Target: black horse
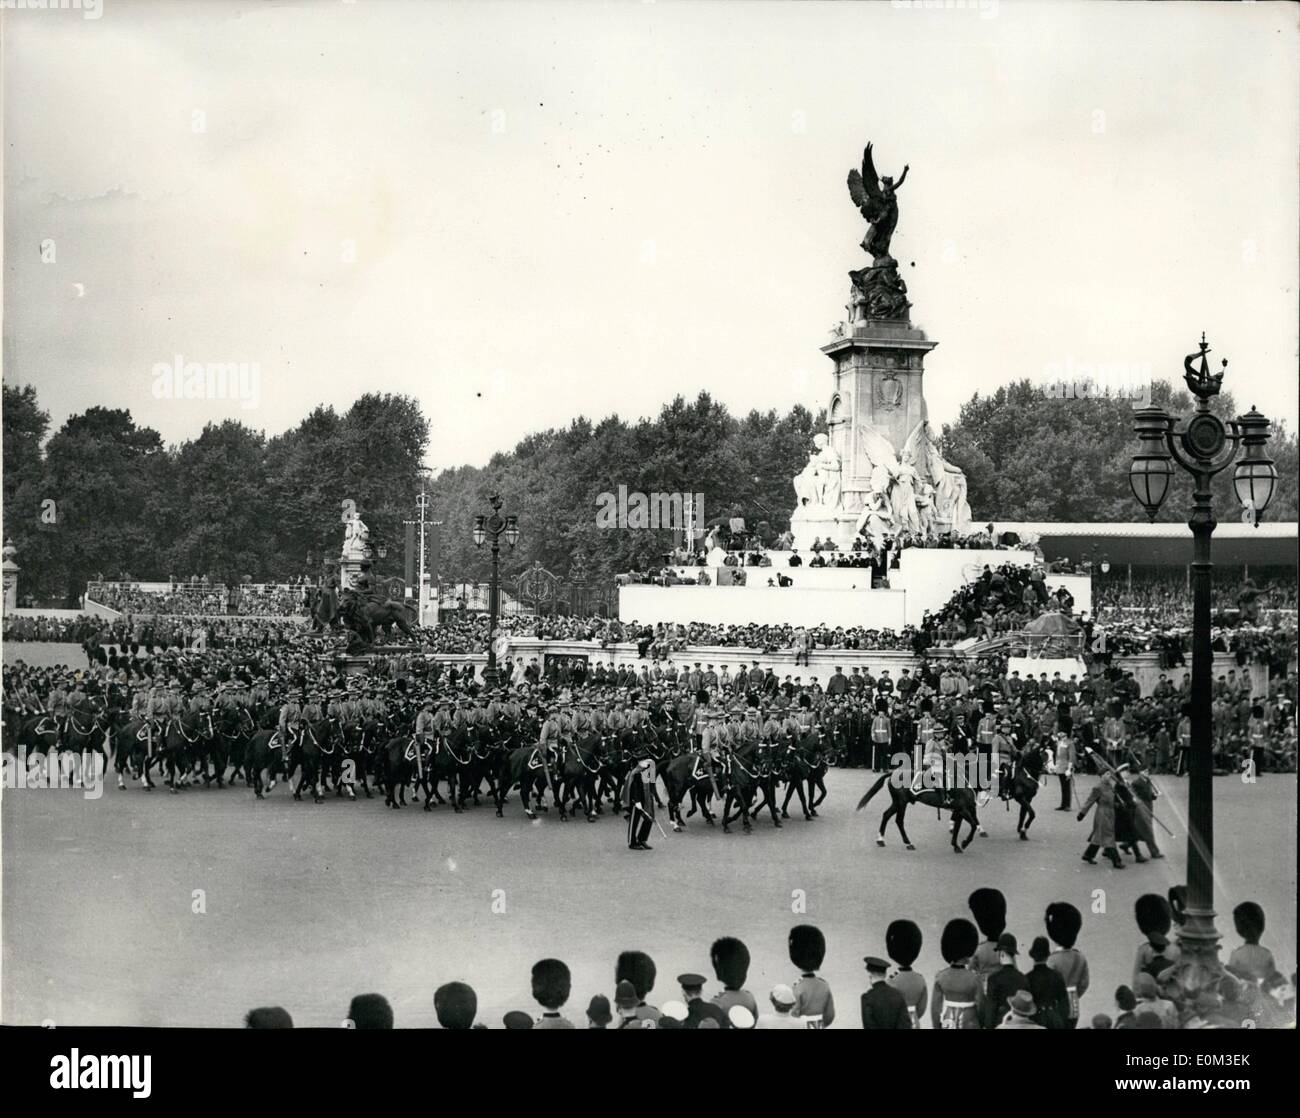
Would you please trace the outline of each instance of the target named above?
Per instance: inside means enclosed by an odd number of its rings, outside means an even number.
[[[1040,780],[1046,768],[1046,748],[1040,745],[1034,744],[1028,746],[1008,762],[1003,762],[999,780],[1001,788],[1000,796],[1007,802],[1014,800],[1020,807],[1017,828],[1019,839],[1027,842],[1029,827],[1037,816],[1031,805],[1040,787]]]
[[[908,806],[914,803],[951,812],[952,825],[951,842],[954,852],[962,853],[970,844],[977,833],[985,834],[979,823],[974,792],[969,788],[928,788],[914,792],[905,778],[908,767],[904,766],[881,775],[859,802],[855,810],[862,810],[884,785],[888,784],[892,805],[883,813],[876,841],[877,846],[885,846],[884,834],[889,820],[894,817],[906,849],[915,850],[905,829],[905,817]],[[964,842],[957,842],[963,821],[969,824],[969,832]]]

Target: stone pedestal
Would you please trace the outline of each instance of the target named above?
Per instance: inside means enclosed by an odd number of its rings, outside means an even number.
[[[833,338],[820,348],[834,363],[833,383],[828,410],[828,428],[832,446],[842,461],[842,506],[856,517],[863,507],[864,494],[870,491],[870,466],[860,433],[861,426],[869,424],[891,442],[896,456],[901,454],[907,438],[926,416],[923,395],[924,356],[937,345],[907,321],[870,320],[837,326]]]
[[[859,513],[840,510],[832,511],[821,508],[804,507],[796,510],[791,516],[790,528],[793,538],[793,546],[810,559],[813,542],[820,539],[823,543],[834,540],[837,549],[848,552],[851,548]]]
[[[369,561],[346,555],[341,557],[338,564],[339,582],[339,590],[350,589],[355,587],[357,579],[364,567],[369,566]]]

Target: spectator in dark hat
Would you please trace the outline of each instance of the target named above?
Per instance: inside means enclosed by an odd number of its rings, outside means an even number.
[[[1136,998],[1131,988],[1125,985],[1121,985],[1116,989],[1115,996],[1116,1007],[1118,1012],[1114,1022],[1114,1029],[1131,1029],[1136,1027]]]
[[[1026,975],[1026,984],[1038,1008],[1035,1020],[1046,1028],[1053,1030],[1063,1030],[1069,1014],[1069,998],[1064,981],[1058,973],[1047,965],[1051,952],[1049,941],[1045,936],[1038,936],[1033,940],[1029,953],[1033,966]]]
[[[1233,951],[1226,968],[1237,977],[1258,983],[1263,982],[1278,970],[1271,952],[1259,943],[1265,929],[1265,915],[1261,906],[1254,901],[1246,901],[1236,906],[1233,911],[1234,926],[1244,943]]]
[[[693,973],[686,973],[678,976],[678,982],[681,987],[687,1013],[681,1024],[682,1029],[699,1029],[706,1020],[713,1023],[710,1027],[725,1028],[730,1027],[726,1012],[716,1004],[703,1001],[704,976]],[[664,1008],[665,1016],[669,1016],[667,1004]],[[672,1003],[675,1010],[679,1003]]]
[[[559,1029],[573,1029],[573,1023],[562,1016],[560,1010],[567,1001],[570,994],[571,980],[569,968],[560,960],[549,958],[540,961],[533,966],[531,974],[532,997],[543,1007],[543,1013],[534,1026],[538,1028]]]
[[[510,1011],[505,1014],[503,1018],[503,1025],[507,1030],[514,1029],[530,1029],[534,1028],[534,1023],[532,1017],[528,1014],[522,1011]]]
[[[394,1023],[394,1016],[390,1005],[382,995],[373,993],[354,996],[350,1004],[348,1014],[349,1027],[360,1030],[392,1030]]]
[[[828,1028],[835,1019],[834,999],[829,984],[815,973],[823,964],[826,948],[824,935],[817,926],[804,924],[793,927],[788,935],[788,949],[790,960],[800,971],[802,977],[794,984],[795,1004],[793,1015],[806,1021],[809,1028]]]
[[[605,1029],[609,1025],[613,1018],[609,999],[603,995],[594,995],[589,1002],[586,1014],[589,1028],[594,1029]]]
[[[477,1010],[477,999],[475,991],[467,984],[460,982],[452,982],[440,986],[436,991],[434,997],[435,1012],[440,1026],[445,1029],[458,1030],[468,1030],[472,1028]]]
[[[245,1027],[252,1029],[289,1029],[294,1027],[290,1014],[282,1008],[278,1007],[262,1007],[253,1009],[248,1012],[244,1020]]]
[[[913,1027],[911,1015],[903,995],[887,982],[888,962],[876,956],[867,956],[864,960],[871,986],[861,997],[861,1013],[863,1029],[905,1030]]]
[[[1029,992],[1026,977],[1016,966],[1018,946],[1015,936],[1004,932],[997,938],[996,945],[999,966],[989,974],[987,984],[984,1022],[983,1027],[987,1029],[997,1029],[1007,1014],[1010,1000],[1019,991]],[[1036,1006],[1031,1015],[1037,1011]]]
[[[711,999],[726,1015],[734,1005],[744,1006],[749,1012],[753,1020],[757,1020],[758,1010],[756,1001],[751,993],[743,988],[746,980],[750,959],[748,950],[743,942],[733,937],[721,937],[712,944],[710,955],[717,979],[724,984],[724,990]]]

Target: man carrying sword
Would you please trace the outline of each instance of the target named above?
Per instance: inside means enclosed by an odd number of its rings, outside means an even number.
[[[630,771],[625,781],[624,790],[625,802],[629,805],[630,813],[628,821],[628,846],[630,850],[647,851],[652,849],[646,842],[653,824],[655,803],[654,788],[656,777],[653,760],[647,757],[639,761]]]

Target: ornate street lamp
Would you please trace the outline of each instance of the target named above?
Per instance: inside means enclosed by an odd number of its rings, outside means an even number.
[[[499,568],[500,540],[503,535],[511,549],[517,543],[519,532],[516,516],[500,516],[501,498],[496,493],[489,497],[489,503],[493,511],[490,516],[479,515],[474,518],[473,537],[475,545],[481,547],[485,541],[491,541],[491,576],[489,596],[489,629],[487,655],[487,665],[484,672],[484,681],[489,688],[495,687],[498,681],[495,642],[499,605]]]
[[[1192,676],[1190,699],[1191,729],[1188,828],[1188,893],[1185,919],[1179,931],[1180,955],[1178,966],[1185,989],[1192,993],[1218,980],[1222,973],[1213,905],[1212,699],[1211,602],[1212,583],[1211,538],[1216,526],[1212,506],[1212,479],[1236,460],[1239,446],[1244,452],[1234,473],[1234,489],[1245,510],[1244,519],[1257,526],[1272,497],[1278,471],[1264,449],[1270,436],[1269,421],[1253,409],[1227,425],[1210,411],[1209,401],[1219,393],[1227,361],[1219,373],[1210,373],[1207,363],[1209,348],[1203,333],[1198,352],[1185,357],[1185,381],[1197,401],[1195,414],[1180,429],[1165,411],[1155,405],[1138,410],[1134,428],[1141,445],[1130,466],[1130,482],[1137,499],[1153,522],[1168,492],[1174,462],[1193,477],[1193,509],[1189,522],[1194,538],[1192,573],[1193,605]]]

